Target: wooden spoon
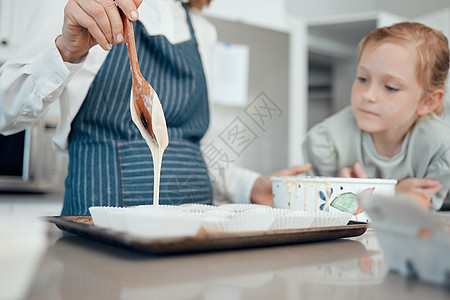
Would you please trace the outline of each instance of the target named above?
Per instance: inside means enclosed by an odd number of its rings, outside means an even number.
[[[159,200],[159,190],[161,165],[163,153],[168,144],[168,135],[166,123],[163,110],[157,94],[148,82],[144,78],[141,73],[139,68],[132,22],[121,12],[122,19],[124,26],[124,34],[130,60],[130,64],[132,75],[132,94],[130,98],[130,109],[133,122],[135,123],[150,149],[152,154],[154,167],[154,195],[153,204],[158,206]]]

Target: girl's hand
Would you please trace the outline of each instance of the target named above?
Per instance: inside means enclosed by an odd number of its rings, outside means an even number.
[[[118,8],[120,8],[130,20],[134,21],[138,19],[138,14],[137,9],[144,0],[69,0],[64,10],[64,22],[61,35],[56,38],[56,45],[64,61],[69,62],[74,62],[78,61],[86,55],[91,47],[98,44],[105,50],[110,50],[113,45],[120,43],[124,41],[123,32],[123,25]]]
[[[312,165],[308,163],[304,165],[298,165],[276,172],[272,174],[258,177],[256,180],[251,193],[251,202],[256,204],[260,204],[264,205],[273,206],[273,202],[272,185],[270,177],[275,176],[294,176],[303,173],[307,172],[311,169]]]
[[[397,183],[396,188],[396,194],[402,194],[408,197],[412,198],[418,203],[421,208],[425,210],[429,208],[432,196],[436,194],[442,188],[442,184],[437,180],[430,179],[426,178],[407,178]]]
[[[353,167],[353,168],[348,167],[342,168],[341,169],[339,173],[339,177],[354,178],[366,178],[368,177],[364,169],[360,163],[356,162]]]

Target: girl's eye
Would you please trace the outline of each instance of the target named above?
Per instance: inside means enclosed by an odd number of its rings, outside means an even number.
[[[386,85],[385,87],[387,91],[388,90],[390,92],[395,92],[399,90],[399,89]]]
[[[357,77],[357,80],[362,83],[368,82],[366,81],[368,80],[364,77]]]

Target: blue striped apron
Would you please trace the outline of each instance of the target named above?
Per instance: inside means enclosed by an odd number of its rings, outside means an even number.
[[[126,45],[122,43],[113,47],[92,83],[85,100],[72,124],[72,129],[69,138],[69,165],[62,215],[87,215],[89,206],[129,206],[153,203],[153,163],[150,150],[130,117],[129,100],[132,82]],[[199,144],[209,124],[209,111],[206,82],[194,32],[187,8],[185,7],[191,37],[188,41],[172,45],[163,35],[150,36],[138,20],[134,25],[137,50],[141,72],[157,92],[161,101],[168,127],[169,143],[163,157],[161,173],[160,204],[175,205],[186,203],[212,203],[212,192],[211,183]]]

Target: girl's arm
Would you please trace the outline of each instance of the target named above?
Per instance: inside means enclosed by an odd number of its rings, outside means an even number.
[[[339,171],[337,166],[338,164],[337,151],[329,134],[327,122],[322,122],[313,127],[308,133],[302,145],[303,155],[303,163],[311,163],[312,167],[308,174],[315,176],[337,176]]]
[[[447,145],[446,150],[436,155],[430,163],[427,169],[426,173],[424,177],[429,179],[433,179],[440,182],[441,189],[437,189],[431,198],[430,203],[430,209],[437,210],[441,209],[448,194],[450,189],[450,149]]]

